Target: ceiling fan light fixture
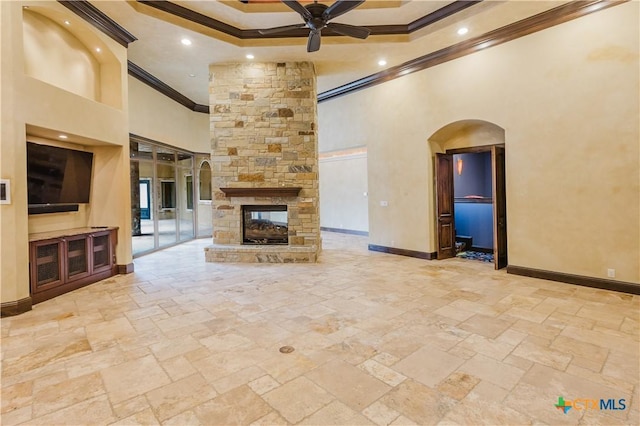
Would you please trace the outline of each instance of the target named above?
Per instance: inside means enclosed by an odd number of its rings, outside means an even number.
[[[290,32],[304,29],[308,30],[307,52],[314,52],[320,49],[321,41],[321,31],[325,29],[331,30],[334,34],[362,39],[366,39],[372,31],[368,28],[329,21],[354,9],[364,2],[364,0],[338,0],[334,2],[329,6],[318,2],[317,0],[304,6],[296,0],[280,0],[286,5],[293,10],[298,13],[304,22],[303,23],[263,29],[257,30],[261,35],[267,35]]]

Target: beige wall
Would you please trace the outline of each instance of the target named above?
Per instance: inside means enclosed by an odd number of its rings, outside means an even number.
[[[371,88],[319,104],[320,150],[330,150],[364,144],[368,149],[370,243],[429,252],[435,251],[433,199],[433,152],[440,148],[428,140],[441,128],[461,120],[482,120],[504,129],[506,156],[509,264],[526,267],[587,276],[606,278],[607,267],[616,269],[616,280],[639,283],[640,279],[640,224],[638,38],[639,3],[630,2]],[[454,134],[455,145],[470,143]],[[381,200],[388,200],[388,207],[379,206]]]
[[[349,154],[341,155],[321,154],[319,162],[320,206],[320,221],[321,227],[368,232],[367,163],[366,151],[358,154]]]
[[[209,115],[192,111],[158,92],[133,77],[128,77],[129,89],[130,127],[131,133],[173,146],[195,152],[210,153]]]
[[[54,21],[40,14],[24,9],[23,14],[24,60],[25,73],[30,76],[89,99],[96,100],[100,99],[100,69],[98,61],[80,41]]]
[[[100,64],[101,74],[99,86],[110,91],[108,104],[95,101],[95,97],[86,92],[73,93],[60,78],[50,76],[35,78],[27,74],[25,68],[25,49],[30,50],[29,44],[24,45],[23,11],[21,2],[0,2],[0,40],[2,57],[0,63],[0,91],[1,134],[0,177],[12,180],[12,205],[0,205],[0,286],[2,304],[29,297],[28,254],[28,232],[63,229],[68,227],[110,225],[119,227],[118,237],[117,260],[120,265],[132,262],[130,237],[131,233],[129,200],[128,109],[119,100],[127,98],[126,75],[126,49],[79,19],[73,21],[79,38],[74,40],[76,34],[55,24],[37,24],[40,20],[69,14],[67,9],[55,2],[43,2],[34,8],[43,18],[26,20],[29,31],[53,32],[52,37],[38,37],[52,44],[46,47],[54,57],[57,52],[63,56],[83,45],[85,54],[95,45],[100,45],[104,56],[94,59]],[[54,143],[59,133],[69,134],[69,140],[94,153],[94,163],[91,202],[77,213],[67,213],[27,216],[26,171],[26,141],[34,139]],[[63,63],[51,71],[58,74]],[[46,71],[48,63],[43,63],[41,69]],[[96,73],[92,64],[90,73]]]

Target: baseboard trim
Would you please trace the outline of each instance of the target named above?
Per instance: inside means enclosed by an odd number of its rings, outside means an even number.
[[[120,274],[129,274],[134,272],[134,262],[127,264],[118,264],[117,267],[117,273]]]
[[[381,252],[385,253],[405,256],[423,259],[429,260],[433,260],[437,259],[437,252],[423,252],[411,250],[389,247],[371,244],[369,244],[367,248],[371,251]]]
[[[627,282],[617,281],[591,277],[557,272],[510,265],[507,268],[507,273],[565,283],[626,293],[640,295],[640,285]]]
[[[321,231],[340,233],[349,234],[354,235],[367,236],[370,234],[366,231],[361,231],[345,229],[338,228],[324,227],[320,227]]]
[[[30,296],[19,300],[2,303],[0,305],[0,317],[5,317],[18,315],[30,311],[32,308],[32,299]]]
[[[472,246],[471,249],[471,251],[475,251],[488,254],[494,253],[494,249],[492,248],[487,248]]]

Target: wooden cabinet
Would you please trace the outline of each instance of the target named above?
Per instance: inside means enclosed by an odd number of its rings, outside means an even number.
[[[30,234],[30,271],[31,295],[34,304],[98,281],[116,274],[115,248],[116,244],[117,228],[79,228],[62,231],[34,234]]]

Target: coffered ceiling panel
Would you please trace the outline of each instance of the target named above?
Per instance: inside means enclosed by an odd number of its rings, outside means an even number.
[[[323,36],[320,51],[311,53],[306,52],[306,36],[270,38],[255,36],[244,38],[233,35],[235,31],[248,31],[284,25],[302,23],[301,17],[284,4],[270,2],[246,3],[238,1],[196,1],[156,2],[114,0],[110,1],[91,1],[91,3],[135,36],[137,40],[129,45],[129,60],[198,104],[208,105],[208,68],[210,64],[249,61],[314,61],[318,77],[318,91],[322,92],[489,32],[569,2],[561,1],[528,1],[522,0],[500,1],[487,0],[479,2],[416,0],[400,1],[382,1],[370,0],[340,17],[334,21],[355,25],[382,28],[377,26],[405,26],[402,34],[370,35],[365,41],[342,36]],[[213,22],[229,26],[236,30],[222,31]],[[463,26],[469,31],[461,36],[457,32]],[[166,11],[167,7],[180,10],[179,14]],[[192,42],[187,46],[180,42],[186,38]],[[413,31],[405,30],[413,22]],[[247,54],[252,54],[255,59],[246,59]],[[377,63],[382,60],[387,61],[383,66]]]

